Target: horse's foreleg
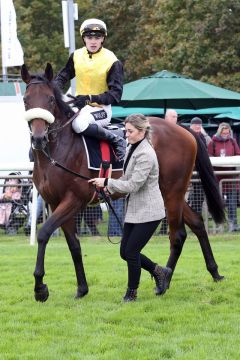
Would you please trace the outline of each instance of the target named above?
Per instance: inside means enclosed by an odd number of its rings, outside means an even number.
[[[184,221],[190,228],[197,237],[199,241],[205,261],[207,269],[210,273],[215,281],[219,281],[223,279],[224,277],[219,274],[218,270],[218,266],[214,258],[214,257],[209,240],[208,235],[205,228],[204,222],[201,215],[200,215],[196,213],[191,209],[187,203],[185,203],[183,212],[184,220]]]
[[[84,296],[88,293],[88,287],[85,274],[82,258],[81,248],[80,243],[78,239],[75,234],[75,222],[76,221],[72,220],[63,225],[62,228],[64,232],[73,261],[75,269],[77,280],[77,285],[78,285],[77,289],[76,298],[80,298]]]
[[[54,228],[50,217],[47,221],[42,227],[39,232],[37,238],[38,244],[38,248],[36,265],[34,273],[35,281],[35,286],[34,290],[35,294],[35,300],[43,302],[47,300],[49,295],[48,288],[46,284],[43,284],[43,278],[45,274],[44,266],[44,262],[46,247],[50,237],[53,232],[56,228],[55,227]]]
[[[34,287],[35,295],[35,299],[42,302],[47,300],[49,295],[47,285],[43,283],[43,278],[45,274],[44,266],[44,262],[46,247],[50,237],[55,230],[61,226],[69,221],[69,219],[73,218],[77,210],[73,206],[73,199],[69,196],[62,201],[54,211],[50,218],[46,221],[40,230],[37,237],[38,243],[38,249],[36,265],[34,273],[35,281],[35,289]],[[74,234],[75,228],[72,230],[72,234]],[[75,235],[71,235],[72,237]]]

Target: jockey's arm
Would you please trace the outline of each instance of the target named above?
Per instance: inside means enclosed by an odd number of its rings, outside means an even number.
[[[92,94],[91,95],[91,102],[106,105],[114,105],[119,103],[120,102],[123,90],[123,67],[121,62],[119,61],[115,61],[117,62],[114,62],[109,71],[107,75],[107,82],[108,88],[109,90],[101,94],[96,95]]]
[[[64,68],[61,69],[56,76],[54,80],[55,84],[56,82],[58,86],[61,90],[63,90],[65,85],[72,79],[75,77],[75,71],[73,57],[74,53],[72,53],[69,58]]]

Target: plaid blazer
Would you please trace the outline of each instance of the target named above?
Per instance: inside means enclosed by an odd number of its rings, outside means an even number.
[[[125,172],[119,179],[109,179],[107,187],[110,193],[118,192],[128,194],[126,202],[126,209],[125,222],[134,223],[141,223],[159,220],[165,217],[165,212],[163,199],[160,191],[158,182],[159,174],[159,170],[158,163],[155,151],[146,138],[137,147],[134,151],[130,159]],[[127,158],[129,148],[128,150],[125,159]]]

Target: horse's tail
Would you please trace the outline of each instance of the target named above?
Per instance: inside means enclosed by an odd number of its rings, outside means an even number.
[[[224,205],[222,197],[219,189],[219,185],[217,180],[205,145],[203,141],[192,131],[187,129],[192,133],[196,140],[197,144],[197,153],[195,163],[195,168],[198,173],[201,180],[202,186],[205,193],[208,209],[213,219],[216,223],[220,223],[224,222],[225,218]]]

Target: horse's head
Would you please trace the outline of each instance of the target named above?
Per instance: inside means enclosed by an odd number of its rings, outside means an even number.
[[[53,123],[55,119],[54,113],[56,106],[56,101],[54,93],[54,88],[52,84],[53,74],[52,66],[48,63],[45,70],[44,74],[39,75],[30,75],[27,68],[25,64],[21,67],[21,76],[23,81],[27,84],[26,91],[24,96],[25,112],[25,117],[29,124],[30,129],[31,133],[31,139],[32,145],[35,149],[40,150],[45,148],[47,144],[48,140],[48,129],[49,125]]]

